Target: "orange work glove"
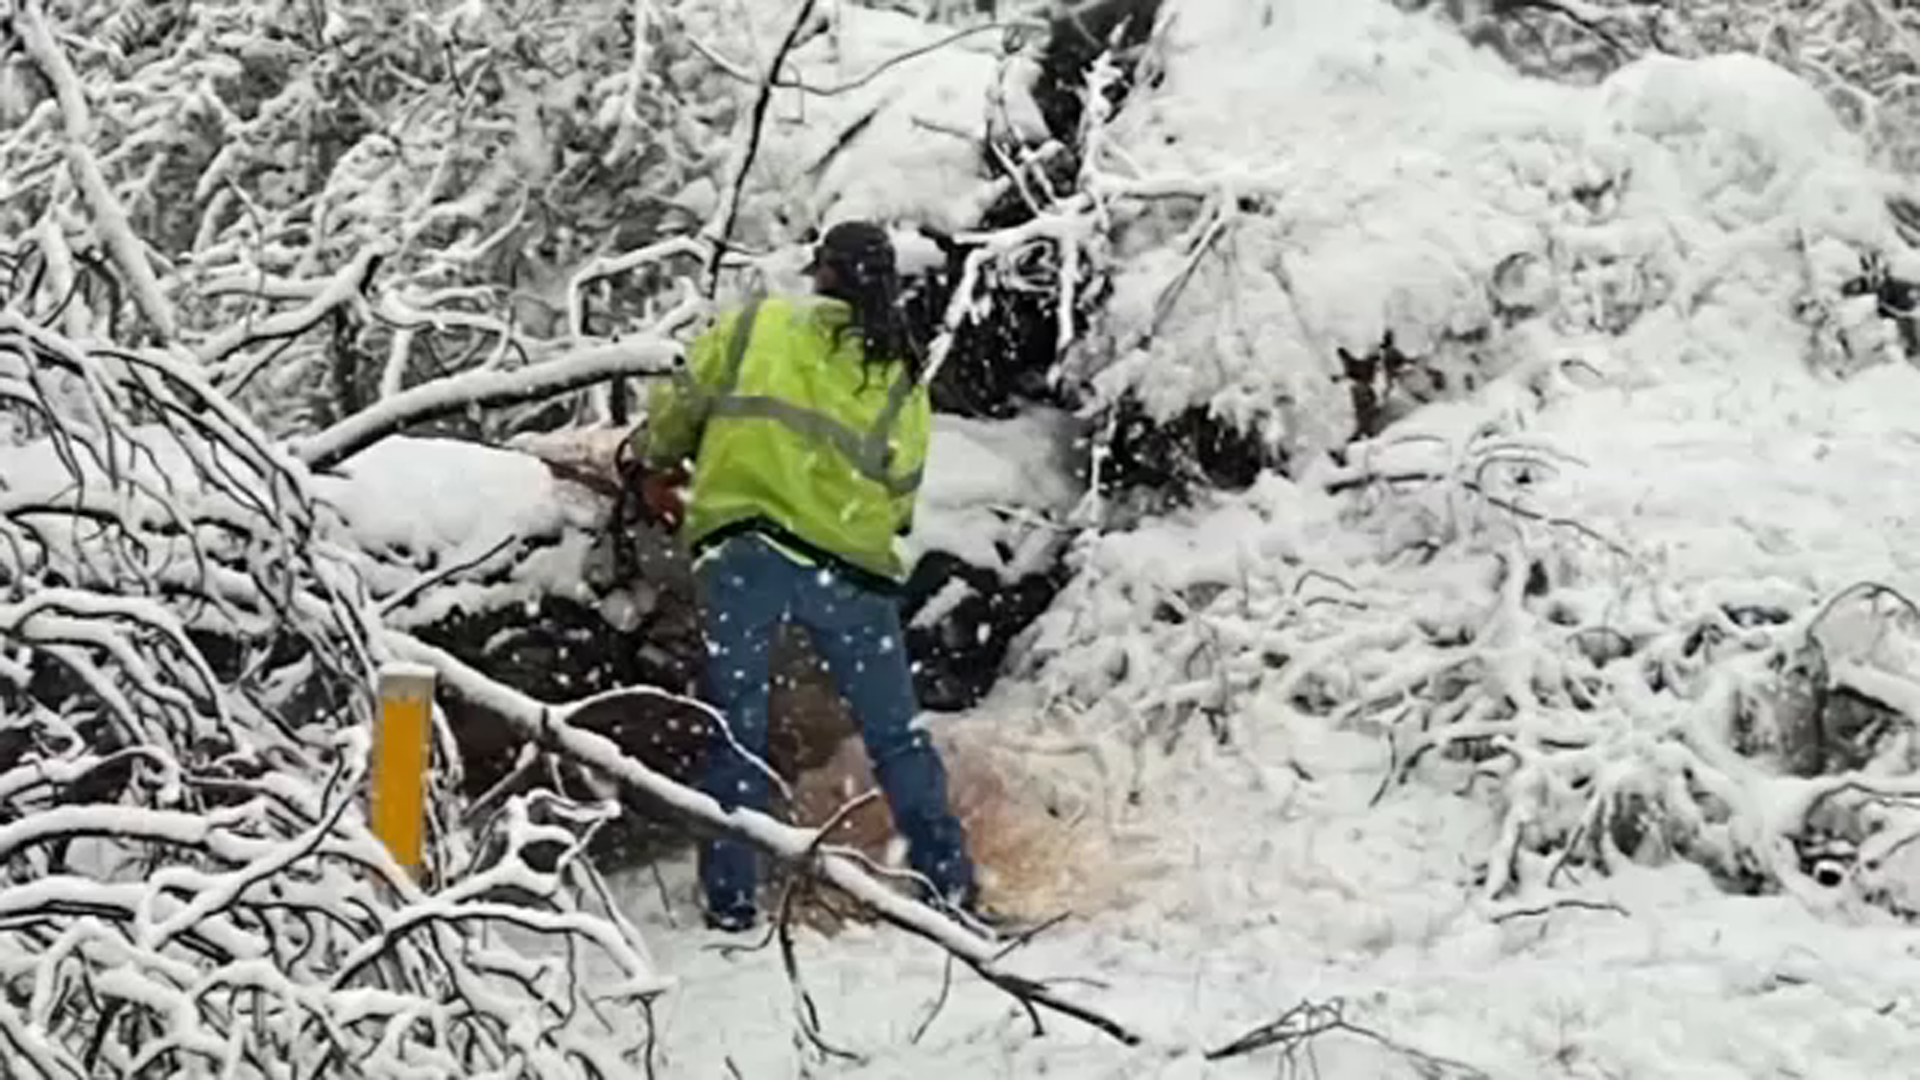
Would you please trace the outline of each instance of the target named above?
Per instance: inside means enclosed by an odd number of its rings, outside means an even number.
[[[669,529],[677,530],[684,519],[685,511],[682,489],[689,479],[687,471],[679,466],[667,469],[646,471],[641,478],[640,491],[642,501],[654,521]]]

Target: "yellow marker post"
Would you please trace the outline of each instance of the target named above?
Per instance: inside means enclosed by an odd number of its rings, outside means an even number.
[[[419,880],[424,870],[425,801],[431,750],[431,713],[436,673],[429,667],[392,663],[382,668],[379,680],[380,711],[376,720],[371,771],[371,825],[376,835],[386,844],[395,859]]]

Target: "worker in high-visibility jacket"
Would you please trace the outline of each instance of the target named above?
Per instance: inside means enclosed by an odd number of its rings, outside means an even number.
[[[811,266],[816,296],[763,298],[722,316],[692,346],[687,373],[654,389],[638,448],[650,472],[642,495],[658,517],[673,520],[680,512],[670,478],[687,457],[694,461],[682,535],[694,553],[707,650],[702,689],[731,728],[709,740],[701,787],[725,806],[765,807],[769,779],[762,766],[767,748],[770,650],[779,623],[802,625],[853,713],[915,870],[946,904],[976,913],[975,874],[962,828],[948,806],[946,771],[934,745],[914,724],[917,709],[898,606],[905,568],[894,544],[908,530],[929,445],[931,404],[899,306],[895,251],[884,229],[856,221],[831,228],[817,245]],[[724,839],[703,843],[698,861],[709,927],[738,932],[754,925],[757,873],[755,853],[742,842]]]

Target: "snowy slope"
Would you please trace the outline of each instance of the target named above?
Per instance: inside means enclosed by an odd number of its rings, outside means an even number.
[[[1455,393],[1508,369],[1603,337],[1620,362],[1661,378],[1676,364],[1716,360],[1774,372],[1801,367],[1812,333],[1795,305],[1826,311],[1824,353],[1852,334],[1853,367],[1888,356],[1888,330],[1838,291],[1868,251],[1907,260],[1882,200],[1892,185],[1863,166],[1862,149],[1810,86],[1754,57],[1640,61],[1593,89],[1519,78],[1454,35],[1382,4],[1188,2],[1172,4],[1164,87],[1114,122],[1105,171],[1154,179],[1205,200],[1134,214],[1116,238],[1125,258],[1104,335],[1082,356],[1104,399],[1131,392],[1158,418],[1196,406],[1262,431],[1299,454],[1325,448],[1350,426],[1336,350],[1365,356],[1390,336],[1401,352],[1426,361]]]
[[[963,976],[918,1045],[909,1042],[943,993],[941,956],[882,932],[802,939],[802,964],[830,1039],[868,1060],[820,1063],[795,1035],[794,1002],[775,950],[723,958],[684,926],[692,915],[686,867],[670,867],[666,896],[636,880],[631,900],[683,985],[664,1012],[663,1065],[691,1075],[1178,1077],[1898,1078],[1914,1074],[1920,934],[1878,905],[1920,885],[1909,849],[1843,866],[1838,886],[1815,886],[1790,843],[1834,780],[1789,775],[1760,737],[1790,721],[1791,679],[1774,665],[1811,639],[1838,681],[1901,707],[1920,702],[1911,623],[1859,601],[1821,606],[1863,580],[1917,592],[1912,478],[1920,468],[1920,373],[1894,359],[1889,327],[1841,288],[1867,252],[1905,260],[1857,146],[1807,87],[1756,60],[1648,61],[1591,90],[1518,79],[1432,23],[1370,0],[1173,0],[1165,83],[1122,115],[1106,169],[1142,177],[1186,177],[1208,201],[1197,211],[1126,212],[1108,341],[1140,344],[1093,365],[1104,393],[1135,392],[1160,415],[1209,406],[1313,450],[1344,432],[1334,349],[1372,350],[1385,334],[1453,374],[1446,395],[1348,456],[1080,547],[1077,578],[1026,642],[1024,675],[952,731],[1009,748],[1095,804],[1127,887],[1024,952],[1030,972],[1096,980],[1078,990],[1148,1036],[1133,1052],[1056,1021],[1039,1041],[1002,997]],[[1329,1031],[1283,1071],[1280,1049],[1215,1063],[1200,1055],[1308,1000],[1331,1001],[1391,1043]],[[1848,780],[1912,788],[1913,739],[1892,736]],[[1159,317],[1160,295],[1204,239],[1198,270]],[[1768,896],[1729,893],[1742,872],[1779,883]],[[1882,842],[1910,827],[1897,810],[1879,819]],[[1423,749],[1405,785],[1386,782]],[[1456,734],[1483,752],[1449,755]],[[1207,214],[1231,217],[1208,241]]]

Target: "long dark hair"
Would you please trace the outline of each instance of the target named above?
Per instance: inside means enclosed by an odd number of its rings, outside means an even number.
[[[895,361],[905,363],[914,377],[920,376],[923,358],[913,337],[901,300],[901,286],[894,250],[884,231],[864,222],[834,227],[822,241],[817,257],[817,266],[830,272],[821,279],[820,292],[848,304],[853,312],[847,331],[859,332],[863,348],[863,366],[870,375],[874,368]]]
[[[869,369],[895,361],[905,362],[916,378],[921,372],[921,358],[900,302],[900,288],[897,273],[889,269],[882,275],[852,282],[840,275],[823,290],[825,294],[848,303],[852,309],[852,318],[847,330],[859,332],[863,348],[863,365]]]

